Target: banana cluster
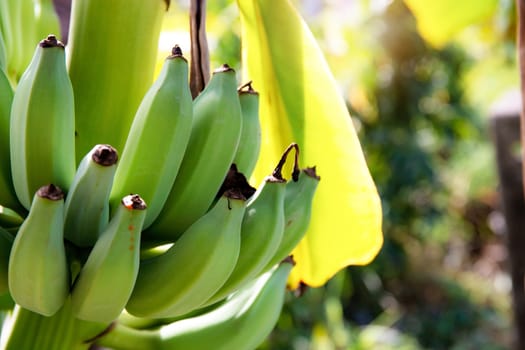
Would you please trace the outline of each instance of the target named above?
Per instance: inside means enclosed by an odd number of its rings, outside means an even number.
[[[103,143],[95,145],[82,159],[76,159],[76,128],[74,91],[68,72],[64,45],[52,34],[39,43],[30,62],[13,90],[4,69],[0,66],[0,206],[0,292],[9,293],[20,309],[50,318],[67,305],[75,319],[108,325],[117,321],[117,327],[133,327],[134,320],[157,327],[153,339],[162,348],[206,349],[212,340],[216,349],[250,349],[256,347],[272,329],[283,303],[286,280],[293,264],[283,262],[304,235],[310,219],[311,205],[319,180],[314,168],[298,169],[298,145],[292,144],[257,189],[247,183],[256,164],[261,144],[261,131],[258,116],[258,95],[249,83],[237,88],[236,72],[226,64],[215,70],[206,88],[193,101],[188,84],[188,63],[176,45],[138,107],[122,151]],[[282,170],[292,150],[295,154],[290,182],[283,177]]]

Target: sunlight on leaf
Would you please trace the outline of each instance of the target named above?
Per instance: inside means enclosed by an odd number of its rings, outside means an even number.
[[[320,286],[346,265],[368,264],[379,251],[383,240],[381,229],[382,216],[379,196],[370,175],[347,108],[335,81],[315,40],[300,16],[287,0],[237,0],[241,15],[242,33],[244,80],[253,80],[255,88],[261,92],[260,110],[263,133],[262,148],[255,175],[258,182],[269,173],[285,148],[292,142],[297,142],[301,148],[301,167],[316,165],[321,181],[314,201],[312,221],[307,235],[293,253],[297,264],[292,273],[291,284],[295,285],[301,281],[312,286]]]
[[[498,2],[497,0],[464,0],[460,1],[448,0],[431,1],[413,0],[405,0],[406,5],[410,8],[416,18],[419,32],[429,43],[438,48],[443,46],[462,30],[467,26],[483,20],[489,17],[494,12]]]

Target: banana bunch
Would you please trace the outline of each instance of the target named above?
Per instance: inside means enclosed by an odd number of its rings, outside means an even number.
[[[129,125],[124,122],[116,133],[126,135],[125,142],[110,146],[106,138],[118,124],[119,116],[107,115],[88,127],[77,107],[79,92],[86,88],[78,77],[81,71],[68,65],[69,53],[55,35],[49,35],[38,43],[25,67],[10,68],[17,51],[12,48],[19,40],[14,40],[13,34],[31,36],[27,33],[11,31],[15,26],[10,25],[31,1],[0,0],[0,175],[0,292],[9,295],[17,306],[10,318],[15,327],[5,327],[2,336],[9,349],[28,345],[22,329],[40,329],[35,334],[43,334],[53,329],[67,333],[68,346],[94,343],[115,348],[196,349],[253,349],[268,335],[275,323],[284,301],[286,281],[292,267],[288,257],[306,231],[310,218],[313,198],[319,181],[315,168],[300,169],[298,162],[299,145],[291,144],[256,189],[248,181],[255,167],[261,145],[261,129],[258,116],[259,96],[250,82],[238,87],[235,70],[225,64],[215,70],[204,90],[193,100],[188,82],[189,68],[180,48],[176,45],[165,60],[159,75],[144,91]],[[46,339],[48,348],[65,348],[59,337]],[[291,152],[295,152],[293,166],[284,167]],[[293,168],[289,182],[283,174],[283,169]],[[97,140],[85,154],[86,140]],[[47,1],[40,0],[42,11],[49,11]],[[5,11],[17,11],[17,16],[7,16]],[[82,27],[76,26],[72,33],[82,32]],[[76,11],[86,5],[79,0]],[[42,14],[42,20],[52,17]]]

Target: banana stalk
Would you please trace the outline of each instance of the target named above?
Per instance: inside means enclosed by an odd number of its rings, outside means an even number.
[[[95,323],[83,321],[76,319],[72,313],[70,300],[68,299],[62,308],[50,318],[20,307],[15,305],[13,312],[9,315],[4,323],[1,334],[0,343],[0,348],[7,350],[19,350],[23,349],[42,350],[85,350],[89,349],[96,336],[102,332],[107,328],[106,324]]]

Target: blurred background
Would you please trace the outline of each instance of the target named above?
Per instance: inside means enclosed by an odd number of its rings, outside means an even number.
[[[301,298],[290,295],[277,327],[262,349],[286,350],[379,349],[509,349],[513,343],[513,312],[505,220],[501,210],[495,151],[489,121],[496,105],[506,107],[519,106],[519,74],[516,62],[516,8],[513,0],[454,1],[444,0],[433,3],[448,3],[449,10],[441,13],[428,1],[376,0],[303,0],[294,2],[315,35],[341,88],[360,138],[369,167],[382,199],[385,243],[378,257],[368,266],[346,268],[322,288],[308,289]],[[207,1],[207,22],[212,68],[226,62],[240,71],[240,27],[236,5],[230,0]],[[190,51],[187,24],[188,0],[173,1],[159,48],[160,57],[166,56],[175,41],[186,51]]]
[[[371,172],[382,198],[385,243],[378,257],[368,266],[347,268],[339,273],[323,288],[309,289],[299,298],[290,295],[277,327],[262,349],[311,350],[356,349],[509,349],[513,340],[513,321],[505,220],[501,211],[496,158],[488,123],[495,104],[506,96],[511,105],[520,105],[514,93],[519,87],[519,75],[516,63],[516,8],[513,0],[477,1],[484,9],[476,16],[475,1],[453,2],[447,14],[434,13],[433,30],[446,36],[448,19],[453,28],[446,38],[422,37],[422,17],[417,23],[412,1],[390,0],[303,0],[294,2],[315,35],[345,96]],[[213,68],[225,62],[239,70],[241,45],[237,9],[231,0],[208,1],[207,26]],[[175,40],[188,51],[187,16],[188,0],[174,3],[160,46],[161,55],[165,56]],[[472,13],[466,24],[456,25],[460,13]]]

